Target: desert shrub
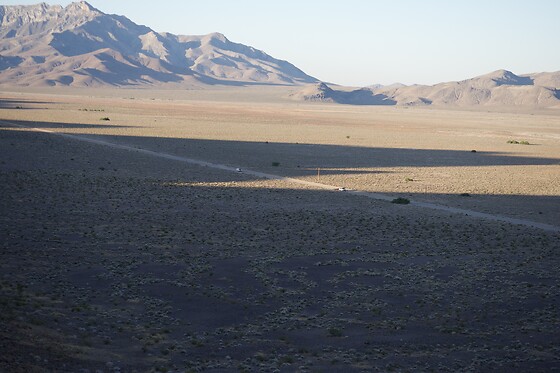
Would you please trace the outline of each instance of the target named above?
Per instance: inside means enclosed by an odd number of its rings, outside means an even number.
[[[342,335],[342,331],[340,329],[336,328],[329,328],[328,332],[330,337],[341,337]]]
[[[272,166],[275,167],[276,167],[280,166],[280,162],[272,162]]]
[[[392,203],[397,204],[409,204],[410,202],[411,201],[405,198],[399,197],[399,198],[394,199],[390,202]]]
[[[289,364],[293,364],[294,362],[294,361],[293,357],[289,356],[286,356],[282,357],[281,361],[284,363]]]

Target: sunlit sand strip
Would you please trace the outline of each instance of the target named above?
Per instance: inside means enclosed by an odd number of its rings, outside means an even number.
[[[450,207],[433,203],[414,201],[410,201],[410,205],[457,214],[477,218],[481,218],[483,219],[509,223],[516,225],[520,225],[555,232],[560,232],[560,227],[528,220],[512,218],[504,216],[485,213],[465,209]],[[349,193],[364,196],[375,199],[382,200],[391,201],[395,198],[386,195],[375,193],[360,191],[349,191]]]
[[[0,122],[11,126],[60,136],[66,138],[94,144],[106,146],[111,148],[124,150],[152,156],[196,165],[230,172],[241,173],[259,178],[284,181],[330,191],[340,191],[339,187],[331,185],[292,178],[231,166],[220,164],[154,151],[133,146],[118,144],[97,139],[81,136],[62,133],[45,129],[30,127],[18,124],[0,120]],[[547,231],[560,232],[560,227],[528,220],[513,218],[446,206],[432,203],[414,201],[410,201],[410,205],[428,209],[442,211],[472,217],[541,229]],[[344,193],[360,196],[383,201],[391,201],[395,198],[385,194],[355,190],[344,190]]]

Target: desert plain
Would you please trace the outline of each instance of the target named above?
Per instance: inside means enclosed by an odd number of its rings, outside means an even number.
[[[359,106],[298,102],[289,98],[295,88],[259,86],[182,91],[137,89],[15,88],[0,92],[0,370],[17,372],[240,371],[411,371],[552,371],[560,368],[560,111],[554,110],[469,109]],[[393,198],[408,199],[412,204],[391,204]]]

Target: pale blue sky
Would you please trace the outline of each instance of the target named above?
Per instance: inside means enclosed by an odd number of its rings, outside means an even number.
[[[325,81],[348,85],[362,86],[376,83],[389,84],[393,82],[431,84],[444,81],[461,80],[504,68],[519,74],[524,73],[560,70],[560,40],[558,29],[560,14],[560,1],[556,0],[417,0],[285,0],[281,1],[247,0],[215,0],[211,1],[170,0],[150,1],[128,0],[90,0],[90,4],[106,13],[125,15],[136,23],[148,26],[157,31],[166,31],[178,34],[204,34],[216,31],[223,33],[232,41],[250,45],[277,58],[288,60],[309,74]],[[38,1],[0,1],[1,5],[32,4]],[[71,1],[47,1],[51,4],[67,5]]]

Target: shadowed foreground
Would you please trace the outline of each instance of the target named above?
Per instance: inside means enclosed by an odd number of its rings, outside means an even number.
[[[0,132],[0,256],[0,371],[95,371],[204,370],[277,371],[461,371],[547,371],[560,368],[558,234],[438,213],[338,193],[301,189],[276,181],[252,180],[241,174],[224,176],[220,172],[31,132],[4,130]]]

